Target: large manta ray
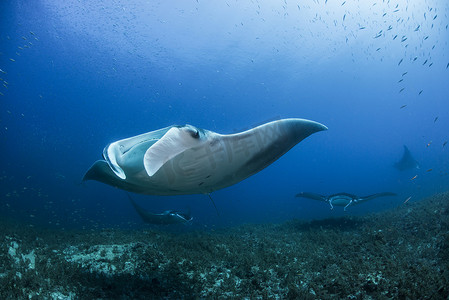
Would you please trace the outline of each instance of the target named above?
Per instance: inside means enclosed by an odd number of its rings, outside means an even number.
[[[375,198],[389,196],[396,196],[396,193],[387,192],[379,193],[363,197],[347,193],[339,193],[327,196],[311,193],[302,192],[298,194],[297,193],[296,197],[301,197],[310,199],[317,200],[329,203],[332,210],[334,206],[344,206],[344,211],[349,206],[359,204],[371,200]]]
[[[104,160],[96,161],[84,176],[83,180],[96,180],[127,191],[151,195],[208,194],[216,190],[231,186],[260,171],[275,161],[298,143],[313,133],[327,129],[325,125],[309,120],[292,118],[270,122],[240,133],[225,135],[188,125],[182,126],[172,126],[114,142],[104,148],[103,154]]]

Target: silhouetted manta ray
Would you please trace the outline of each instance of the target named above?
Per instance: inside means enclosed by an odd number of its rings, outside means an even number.
[[[189,213],[184,213],[177,211],[173,210],[169,210],[162,213],[157,214],[155,213],[151,213],[143,209],[143,208],[136,204],[134,200],[127,194],[128,198],[143,221],[150,224],[163,225],[186,223],[193,219]]]
[[[404,152],[402,157],[401,160],[394,164],[394,165],[397,169],[401,171],[414,168],[418,168],[419,170],[419,165],[412,155],[407,146],[404,145]]]
[[[395,196],[398,194],[387,192],[379,193],[363,197],[359,197],[359,196],[347,193],[339,193],[328,196],[323,196],[318,194],[302,192],[297,194],[296,193],[296,197],[301,197],[316,200],[323,201],[329,203],[332,210],[334,205],[337,206],[344,206],[345,211],[348,206],[353,205],[359,204],[375,198],[389,196]]]
[[[107,146],[103,152],[104,160],[100,160],[94,163],[84,176],[83,180],[96,180],[128,191],[151,195],[208,194],[214,191],[235,184],[260,171],[275,161],[298,143],[313,133],[328,129],[323,125],[314,121],[293,118],[295,119],[283,119],[267,123],[240,133],[225,135],[188,125],[182,126],[171,126],[144,134],[117,141]]]

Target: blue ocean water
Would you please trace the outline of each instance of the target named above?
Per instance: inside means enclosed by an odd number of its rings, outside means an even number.
[[[212,193],[219,215],[206,195],[168,196],[132,195],[137,202],[150,211],[158,212],[169,209],[191,210],[195,226],[225,226],[251,222],[281,222],[295,218],[310,219],[362,214],[391,209],[408,201],[415,201],[449,189],[449,100],[448,2],[441,0],[415,1],[394,0],[390,1],[178,1],[43,1],[1,1],[0,6],[0,93],[0,216],[35,225],[66,228],[70,227],[139,226],[143,224],[122,191],[92,180],[81,184],[82,176],[95,160],[100,159],[103,148],[110,142],[176,124],[189,124],[221,133],[238,132],[272,120],[291,117],[305,118],[325,124],[330,130],[312,135],[261,172],[235,185]],[[331,211],[326,203],[293,197],[300,192],[312,192],[325,195],[341,192],[366,195],[385,191],[396,192],[398,197],[379,198],[344,211],[340,206]],[[421,167],[400,171],[394,168],[403,151],[406,144]]]

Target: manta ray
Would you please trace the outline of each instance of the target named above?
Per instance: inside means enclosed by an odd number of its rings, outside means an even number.
[[[389,196],[396,196],[397,194],[389,192],[384,192],[362,197],[355,195],[347,193],[339,193],[327,196],[311,193],[302,192],[297,194],[296,193],[296,197],[301,197],[326,202],[330,204],[331,209],[333,209],[333,206],[344,206],[344,211],[346,211],[346,208],[351,205],[355,205],[371,200],[375,198]]]
[[[141,207],[127,194],[129,199],[131,203],[134,207],[136,211],[144,222],[151,224],[160,225],[178,224],[182,223],[186,223],[192,221],[193,219],[190,214],[190,212],[186,213],[181,212],[173,210],[168,210],[161,213],[151,213],[145,210]]]
[[[178,126],[171,126],[114,142],[105,147],[103,153],[104,160],[99,160],[94,163],[84,176],[83,180],[95,180],[127,191],[150,195],[209,194],[214,191],[233,185],[262,170],[275,161],[297,144],[312,134],[327,129],[325,125],[309,120],[292,118],[279,120],[267,123],[243,132],[232,134],[221,134],[190,125]]]
[[[404,150],[402,158],[396,163],[394,165],[398,170],[402,171],[415,168],[419,169],[419,165],[412,155],[407,146],[404,145]]]

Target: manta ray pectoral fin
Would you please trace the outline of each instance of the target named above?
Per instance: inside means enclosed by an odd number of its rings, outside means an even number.
[[[83,181],[92,180],[96,180],[101,182],[105,182],[109,184],[111,179],[117,178],[107,162],[103,160],[98,160],[93,164],[85,174],[83,178]]]
[[[200,139],[199,132],[193,126],[187,125],[183,127],[173,127],[159,140],[146,151],[143,159],[144,161],[144,166],[147,173],[151,178],[165,163],[186,150],[199,145],[200,143]]]
[[[363,197],[360,197],[357,202],[358,203],[360,203],[368,201],[379,197],[396,196],[398,195],[396,193],[388,192],[381,192],[383,193],[378,193]]]
[[[328,201],[327,197],[318,194],[303,192],[296,194],[295,197],[299,197],[311,199],[320,201],[324,201],[324,202]]]
[[[314,121],[303,119],[285,119],[285,122],[284,120],[285,126],[293,127],[292,128],[295,132],[295,134],[297,138],[297,142],[299,142],[303,140],[309,136],[317,132],[322,131],[328,130],[327,126],[324,125],[320,123]]]
[[[82,181],[95,180],[118,188],[133,192],[140,193],[142,192],[142,188],[136,185],[124,180],[120,179],[116,174],[110,167],[109,162],[102,160],[98,160],[93,164],[85,174]]]

